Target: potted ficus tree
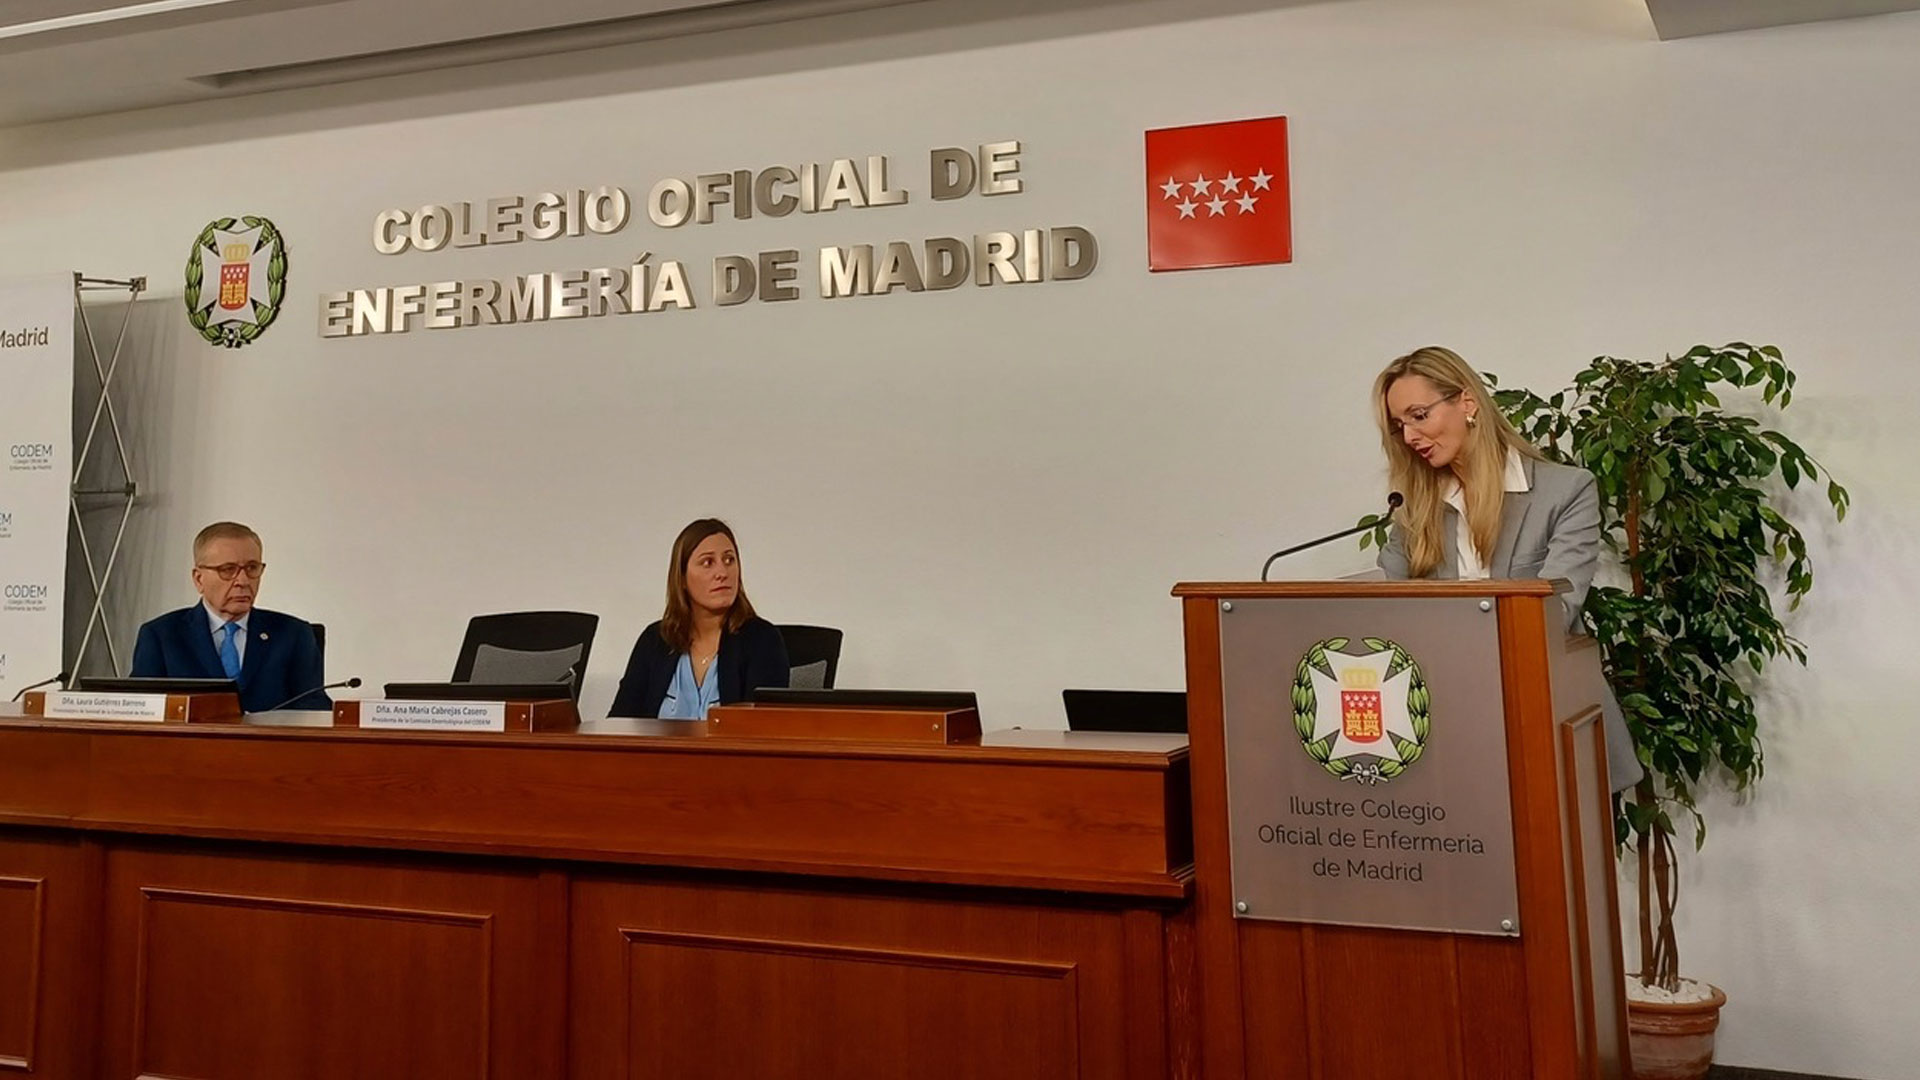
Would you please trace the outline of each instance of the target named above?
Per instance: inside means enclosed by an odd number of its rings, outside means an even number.
[[[1826,472],[1794,441],[1763,420],[1791,403],[1796,378],[1776,347],[1735,343],[1719,348],[1700,346],[1659,363],[1599,357],[1577,374],[1569,388],[1547,397],[1522,389],[1496,390],[1495,400],[1523,434],[1553,459],[1587,468],[1597,479],[1604,540],[1618,560],[1618,574],[1590,590],[1584,609],[1647,774],[1617,801],[1617,840],[1637,865],[1638,971],[1629,978],[1628,1001],[1636,1074],[1644,1080],[1705,1076],[1724,995],[1710,984],[1681,978],[1673,918],[1678,893],[1677,840],[1687,824],[1696,850],[1707,837],[1695,791],[1716,775],[1742,790],[1760,778],[1764,762],[1754,693],[1757,680],[1781,658],[1804,664],[1807,653],[1782,622],[1775,598],[1795,608],[1814,584],[1805,538],[1786,512],[1787,490],[1821,480]],[[1838,521],[1845,519],[1848,491],[1826,476],[1825,497]]]

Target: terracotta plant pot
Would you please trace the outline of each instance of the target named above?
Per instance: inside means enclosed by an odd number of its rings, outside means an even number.
[[[1702,1080],[1711,1068],[1720,1011],[1728,999],[1717,987],[1707,985],[1712,994],[1709,1000],[1684,1003],[1641,1002],[1628,998],[1627,1005],[1634,1080]]]

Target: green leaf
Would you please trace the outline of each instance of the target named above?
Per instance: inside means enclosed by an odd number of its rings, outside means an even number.
[[[1671,836],[1682,812],[1693,822],[1696,845],[1706,833],[1694,799],[1700,786],[1747,787],[1763,773],[1764,696],[1756,693],[1777,658],[1804,664],[1807,649],[1788,635],[1780,619],[1811,593],[1815,575],[1807,542],[1782,498],[1802,480],[1822,484],[1834,519],[1844,521],[1852,501],[1845,487],[1778,427],[1779,410],[1790,404],[1798,379],[1777,347],[1733,342],[1721,348],[1699,345],[1651,362],[1597,355],[1564,388],[1541,394],[1518,386],[1501,390],[1497,405],[1552,458],[1593,472],[1601,504],[1602,549],[1623,560],[1633,552],[1631,588],[1595,585],[1582,615],[1600,645],[1602,663],[1636,739],[1634,751],[1650,778],[1617,806],[1616,837]]]

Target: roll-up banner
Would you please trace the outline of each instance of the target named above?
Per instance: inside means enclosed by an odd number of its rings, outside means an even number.
[[[0,701],[11,699],[19,688],[56,676],[62,669],[64,594],[70,489],[73,466],[72,410],[74,351],[74,288],[72,274],[0,281],[0,444],[6,456],[0,467]]]

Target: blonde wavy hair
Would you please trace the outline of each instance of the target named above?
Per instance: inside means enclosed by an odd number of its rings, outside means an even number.
[[[1374,410],[1389,468],[1391,488],[1403,493],[1406,503],[1394,514],[1405,535],[1409,574],[1416,578],[1428,576],[1445,558],[1446,497],[1449,476],[1457,477],[1464,491],[1469,535],[1482,563],[1489,563],[1499,535],[1504,498],[1506,450],[1510,449],[1530,458],[1543,458],[1538,449],[1525,441],[1497,408],[1484,381],[1460,355],[1442,346],[1427,346],[1391,361],[1375,380],[1373,395]],[[1434,468],[1414,452],[1396,431],[1386,403],[1387,392],[1398,379],[1413,375],[1422,376],[1462,408],[1469,397],[1478,405],[1465,442],[1448,469]]]

